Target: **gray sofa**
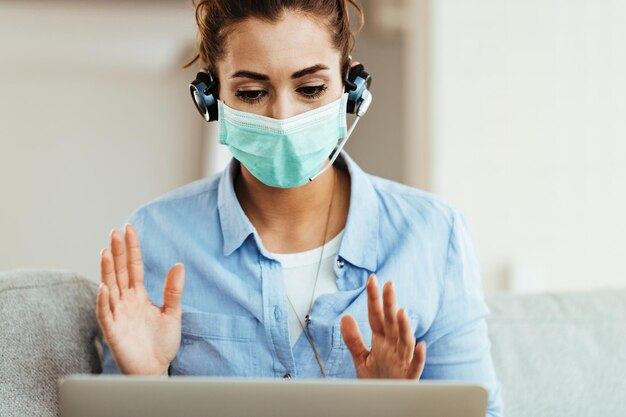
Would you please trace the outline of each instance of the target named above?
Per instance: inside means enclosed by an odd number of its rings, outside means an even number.
[[[486,298],[491,311],[488,322],[494,362],[503,390],[504,412],[507,417],[533,416],[560,417],[587,416],[626,417],[626,289],[590,292],[525,295],[497,295]],[[58,416],[57,381],[60,376],[73,373],[101,373],[95,339],[100,334],[94,312],[97,285],[69,271],[57,270],[20,269],[0,273],[0,416]]]

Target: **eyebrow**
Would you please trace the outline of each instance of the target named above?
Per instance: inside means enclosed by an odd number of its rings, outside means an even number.
[[[328,66],[321,64],[316,64],[293,73],[291,76],[291,79],[297,79],[323,70],[327,70],[330,68]],[[234,73],[230,78],[249,78],[254,80],[263,81],[269,81],[269,76],[259,73],[245,70],[241,70]]]

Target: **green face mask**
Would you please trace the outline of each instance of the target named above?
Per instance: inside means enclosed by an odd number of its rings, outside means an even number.
[[[265,184],[272,187],[289,188],[305,185],[320,170],[340,140],[346,136],[346,104],[349,93],[343,93],[340,99],[323,106],[286,119],[276,119],[232,109],[218,99],[219,140],[229,148],[235,158],[239,161],[258,179]]]

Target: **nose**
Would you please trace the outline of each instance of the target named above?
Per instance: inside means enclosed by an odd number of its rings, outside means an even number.
[[[297,114],[297,104],[292,99],[289,94],[283,94],[277,94],[270,106],[269,111],[268,117],[271,117],[275,119],[286,119],[293,116]]]

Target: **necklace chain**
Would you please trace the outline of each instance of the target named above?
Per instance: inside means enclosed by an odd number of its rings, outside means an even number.
[[[323,363],[314,343],[309,331],[309,326],[312,320],[311,313],[315,292],[316,291],[321,263],[323,258],[324,248],[326,241],[331,211],[334,198],[334,194],[337,174],[335,170],[333,172],[333,185],[331,195],[331,200],[329,206],[326,223],[324,234],[322,240],[322,246],[313,288],[310,299],[308,311],[307,315],[305,317],[305,323],[303,323],[299,316],[290,299],[287,293],[287,299],[302,329],[312,349],[323,377],[326,379],[327,377]]]

